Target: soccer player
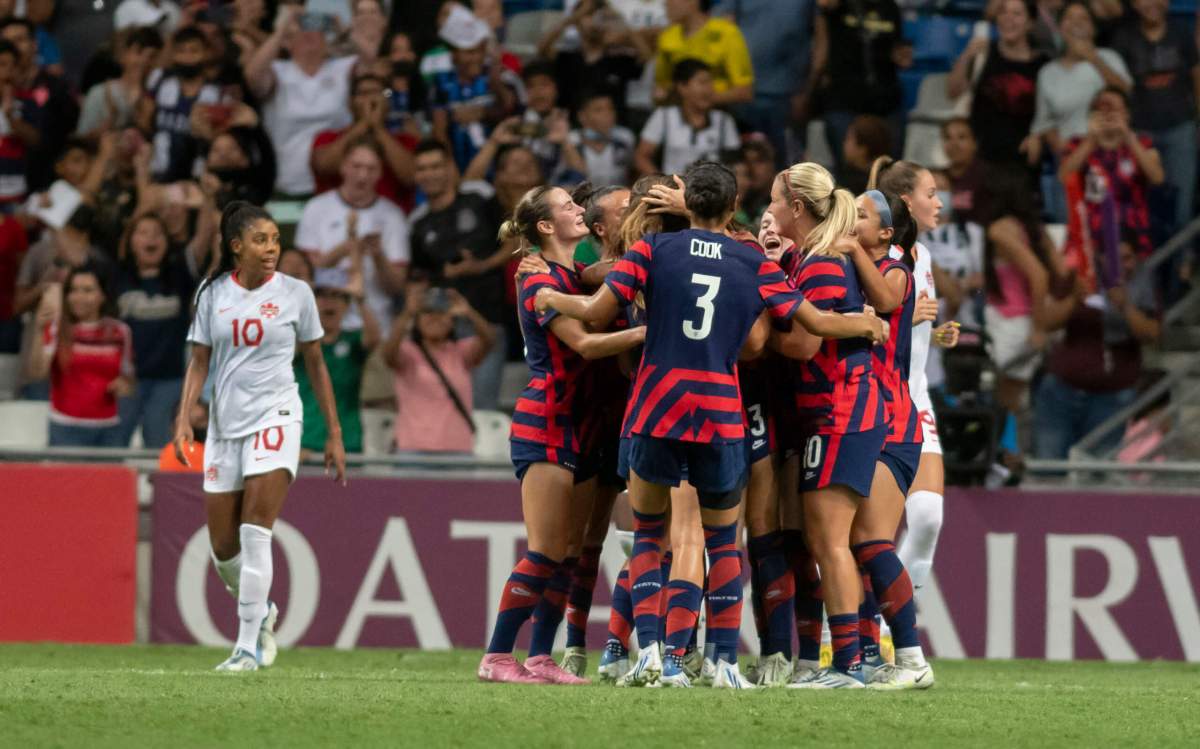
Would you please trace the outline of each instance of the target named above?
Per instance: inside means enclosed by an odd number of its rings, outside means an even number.
[[[543,186],[526,192],[501,230],[501,241],[519,237],[524,250],[537,246],[549,266],[549,272],[519,277],[519,314],[531,379],[518,400],[510,439],[512,460],[522,487],[522,503],[529,549],[517,564],[505,584],[491,641],[477,671],[482,681],[526,683],[586,684],[586,680],[562,670],[551,657],[554,631],[547,627],[535,627],[529,657],[522,666],[511,654],[520,628],[534,613],[567,553],[570,509],[580,445],[574,414],[577,380],[586,360],[611,356],[643,342],[645,330],[639,328],[604,334],[589,333],[580,323],[548,310],[534,310],[534,298],[542,288],[576,294],[581,287],[572,262],[577,243],[588,234],[581,209],[562,188]]]
[[[268,599],[273,573],[271,549],[272,529],[297,471],[301,446],[303,409],[292,367],[298,348],[327,426],[324,454],[326,471],[335,470],[337,481],[344,484],[345,456],[331,382],[321,351],[322,329],[313,293],[307,284],[275,271],[280,254],[279,229],[267,211],[239,200],[225,207],[220,221],[221,245],[218,267],[201,285],[196,297],[196,313],[187,338],[193,345],[172,441],[178,461],[188,466],[194,433],[188,416],[198,401],[207,377],[215,383],[203,458],[207,519],[213,560],[220,578],[238,601],[239,629],[234,651],[216,670],[241,673],[272,665],[277,655],[273,629],[279,611]]]
[[[709,633],[717,647],[716,687],[745,688],[751,686],[737,670],[736,652],[741,605],[740,559],[735,540],[745,462],[744,426],[736,363],[748,335],[764,309],[777,321],[794,318],[820,336],[886,339],[886,326],[872,316],[848,317],[820,312],[789,286],[778,265],[723,233],[736,207],[736,179],[728,167],[703,161],[689,168],[683,178],[692,228],[682,232],[649,236],[635,244],[605,278],[605,286],[590,297],[574,296],[548,289],[539,293],[535,307],[555,310],[592,324],[603,324],[642,293],[647,313],[646,343],[626,418],[630,431],[630,495],[635,514],[635,542],[630,568],[634,610],[658,599],[662,588],[660,557],[671,486],[678,486],[686,464],[689,482],[697,489],[710,567],[707,590],[712,616]],[[690,687],[674,642],[668,641],[669,655],[665,670],[658,649],[658,631],[636,622],[641,653],[631,675],[635,684],[654,684],[662,675],[664,684]],[[687,607],[693,623],[699,611],[699,592],[679,587],[666,591],[671,609]]]

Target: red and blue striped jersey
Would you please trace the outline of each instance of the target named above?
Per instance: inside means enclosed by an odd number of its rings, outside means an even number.
[[[905,290],[902,305],[889,313],[879,315],[890,325],[889,340],[873,347],[873,366],[880,383],[890,424],[887,441],[891,443],[920,443],[922,439],[917,410],[913,404],[908,385],[911,354],[913,319],[915,308],[915,286],[912,272],[904,262],[886,256],[875,263],[884,276],[899,267],[905,274]]]
[[[568,294],[581,294],[578,274],[573,269],[551,262],[549,272],[524,276],[518,279],[518,317],[525,345],[525,359],[531,371],[531,379],[519,397],[514,412],[510,438],[579,452],[579,440],[573,417],[573,410],[577,383],[586,361],[550,331],[549,325],[558,315],[553,309],[540,314],[534,310],[534,300],[539,289],[546,287]]]
[[[810,434],[841,434],[867,431],[887,422],[878,380],[872,370],[871,342],[864,338],[825,339],[812,359],[799,364],[796,382],[796,405],[806,432]],[[806,299],[820,309],[844,314],[862,312],[866,301],[853,266],[847,258],[814,255],[810,253],[797,264],[793,281]]]
[[[803,299],[788,283],[780,267],[756,251],[724,235],[691,228],[682,232],[651,235],[634,244],[604,280],[623,305],[631,304],[640,290],[644,294],[647,322],[646,342],[626,413],[625,433],[704,443],[726,443],[744,440],[745,432],[736,360],[753,324],[764,308],[776,319],[789,319]]]

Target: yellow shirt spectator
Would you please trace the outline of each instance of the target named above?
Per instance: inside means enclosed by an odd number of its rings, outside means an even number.
[[[732,88],[754,85],[754,74],[750,56],[743,35],[734,23],[724,18],[710,18],[691,36],[684,36],[683,24],[674,24],[663,31],[658,38],[655,74],[656,85],[662,89],[670,90],[672,72],[677,62],[690,58],[701,60],[708,65],[713,76],[715,93],[720,94]]]

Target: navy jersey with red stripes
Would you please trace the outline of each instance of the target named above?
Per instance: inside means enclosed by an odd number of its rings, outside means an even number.
[[[764,308],[776,319],[789,319],[803,299],[788,283],[779,265],[726,235],[691,228],[681,232],[651,235],[634,244],[604,280],[623,306],[632,303],[640,290],[644,295],[647,320],[646,342],[626,414],[626,430],[630,434],[702,443],[726,443],[744,440],[745,431],[736,360],[753,324]]]
[[[864,338],[825,339],[812,359],[799,364],[796,382],[796,404],[807,434],[843,434],[867,431],[886,423],[886,415],[878,381],[872,370],[871,342]],[[862,312],[866,301],[852,262],[841,256],[828,257],[809,253],[796,265],[793,282],[806,299],[820,309],[844,314]]]
[[[915,286],[912,272],[904,262],[889,257],[885,257],[876,262],[881,274],[886,275],[898,268],[905,273],[905,290],[902,305],[890,313],[880,315],[890,326],[889,338],[885,343],[874,346],[873,351],[874,370],[880,382],[890,423],[887,443],[920,443],[923,436],[918,423],[918,410],[914,408],[908,385],[910,366],[913,318],[915,307]]]
[[[609,356],[595,361],[587,362],[578,381],[575,402],[575,419],[581,447],[584,452],[591,451],[608,442],[615,444],[621,435],[622,419],[630,388],[630,379],[621,369],[619,356]],[[606,332],[616,332],[630,328],[630,317],[620,314],[613,321]]]
[[[511,438],[579,452],[579,440],[573,417],[573,410],[577,383],[586,361],[576,352],[556,337],[548,327],[558,314],[552,309],[540,314],[535,311],[534,300],[539,289],[546,287],[567,294],[581,294],[577,271],[549,262],[549,272],[523,276],[518,281],[518,317],[525,344],[525,359],[531,371],[531,379],[518,398],[512,421]]]

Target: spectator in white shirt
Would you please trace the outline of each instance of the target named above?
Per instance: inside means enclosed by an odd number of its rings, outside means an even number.
[[[586,178],[597,187],[628,184],[636,140],[632,131],[617,124],[617,110],[611,95],[600,91],[582,95],[578,116],[580,127],[570,132],[570,141],[580,153],[584,161]]]
[[[643,128],[635,156],[635,166],[640,175],[657,173],[680,174],[691,164],[699,160],[718,160],[739,148],[739,135],[733,118],[727,113],[713,108],[714,96],[713,78],[708,66],[699,60],[685,59],[676,65],[672,74],[673,88],[679,104],[656,109]]]

